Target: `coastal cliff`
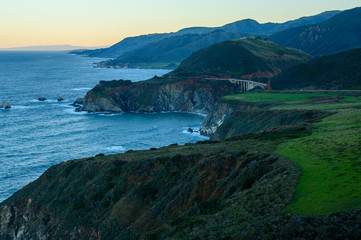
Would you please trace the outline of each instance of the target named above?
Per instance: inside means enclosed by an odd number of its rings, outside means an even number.
[[[238,93],[241,92],[241,87],[228,81],[216,81],[192,77],[194,78],[156,78],[146,81],[133,83],[129,81],[123,81],[123,80],[107,82],[101,82],[85,95],[83,110],[90,112],[106,111],[119,112],[150,112],[173,111],[179,111],[201,113],[209,113],[212,109],[217,99],[225,95]]]
[[[301,110],[270,110],[270,108],[279,105],[275,102],[250,103],[242,101],[230,100],[222,98],[216,102],[213,108],[203,121],[200,131],[203,135],[212,137],[209,139],[216,141],[222,141],[228,138],[241,135],[260,132],[280,128],[288,128],[286,127],[309,122],[316,122],[330,114],[331,113],[323,111]]]
[[[266,82],[271,77],[297,64],[309,60],[310,56],[298,50],[282,47],[270,42],[259,39],[246,38],[246,39],[226,41],[206,48],[196,52],[182,62],[176,70],[162,77],[155,77],[149,80],[140,82],[120,81],[102,81],[86,94],[83,110],[91,112],[103,111],[122,112],[127,112],[131,111],[140,112],[183,111],[202,113],[209,113],[212,109],[216,100],[223,96],[241,92],[241,86],[225,81],[207,80],[207,78],[235,78],[246,79],[259,82]]]
[[[101,154],[92,157],[64,162],[49,168],[40,178],[26,186],[0,204],[0,239],[198,239],[361,239],[360,181],[359,158],[360,140],[360,97],[329,94],[287,93],[255,93],[235,95],[218,101],[211,114],[218,116],[226,115],[224,121],[213,134],[212,140],[179,146],[175,144],[165,147],[105,156]],[[308,188],[313,188],[316,180],[327,187],[312,189],[311,199]],[[107,83],[116,84],[123,88],[131,86],[127,81]],[[104,84],[99,90],[108,90]]]
[[[208,136],[212,136],[216,131],[223,123],[223,122],[235,112],[242,111],[247,111],[265,109],[275,105],[274,103],[250,103],[238,101],[234,101],[221,98],[215,103],[212,109],[206,117],[203,122],[200,130],[202,134]]]
[[[143,151],[129,151],[123,154],[105,156],[101,154],[93,157],[68,161],[51,167],[38,179],[28,185],[0,204],[0,238],[5,240],[12,239],[93,239],[232,239],[263,239],[267,238],[294,239],[345,239],[358,239],[361,235],[361,230],[357,224],[361,219],[361,209],[356,209],[339,213],[317,216],[305,216],[283,212],[284,208],[291,203],[301,174],[300,170],[295,163],[284,157],[274,153],[277,147],[285,142],[307,136],[311,133],[311,123],[317,119],[298,124],[254,134],[232,137],[222,142],[208,141],[180,146],[175,145]]]
[[[65,162],[49,168],[39,179],[28,185],[0,204],[0,239],[9,239],[189,239],[193,236],[203,236],[203,238],[222,238],[231,236],[236,233],[241,236],[249,234],[248,224],[280,212],[283,207],[291,201],[300,172],[298,168],[287,159],[271,153],[277,144],[287,139],[281,137],[275,141],[264,140],[262,152],[253,146],[259,141],[249,137],[236,139],[222,143],[203,142],[181,146],[172,145],[155,150],[141,151],[130,151],[126,153],[108,156],[100,155],[93,157]],[[214,226],[222,226],[222,232],[214,231]],[[278,189],[270,192],[266,189]],[[238,216],[233,218],[230,212]]]

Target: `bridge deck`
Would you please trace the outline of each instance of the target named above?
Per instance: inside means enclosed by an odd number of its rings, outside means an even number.
[[[230,81],[232,84],[241,85],[243,90],[250,90],[256,87],[266,88],[267,84],[253,81],[249,80],[240,79],[230,78],[205,78],[208,80],[226,81]]]

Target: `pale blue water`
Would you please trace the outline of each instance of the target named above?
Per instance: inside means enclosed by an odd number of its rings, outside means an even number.
[[[67,160],[91,156],[100,153],[108,154],[119,153],[132,149],[146,149],[164,146],[174,143],[183,144],[207,139],[197,134],[191,134],[186,131],[188,127],[199,128],[204,117],[198,115],[183,113],[133,114],[99,114],[75,113],[73,107],[69,106],[77,97],[83,97],[85,93],[101,80],[127,79],[137,81],[148,79],[156,75],[160,76],[168,72],[167,70],[113,69],[92,68],[92,63],[104,59],[87,58],[63,53],[39,52],[0,52],[0,103],[7,100],[13,107],[9,110],[0,109],[0,202],[7,198],[13,193],[37,178],[50,166]],[[64,94],[65,102],[57,102],[58,94]],[[46,97],[49,101],[41,102],[37,101],[37,97]]]

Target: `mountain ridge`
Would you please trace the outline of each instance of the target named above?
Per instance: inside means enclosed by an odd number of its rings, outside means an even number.
[[[267,35],[271,34],[273,29],[283,30],[283,25],[288,27],[297,25],[296,26],[323,21],[341,12],[336,10],[334,11],[328,11],[312,16],[299,18],[295,20],[291,20],[284,23],[269,23],[261,24],[254,20],[251,20],[255,22],[258,27],[250,30],[247,23],[249,19],[242,20],[227,24],[220,27],[191,27],[182,29],[176,32],[156,34],[152,34],[137,36],[126,38],[108,48],[94,50],[90,51],[76,52],[74,53],[92,57],[96,57],[117,58],[123,54],[140,48],[154,42],[162,40],[165,38],[174,37],[186,34],[207,34],[216,30],[235,31],[233,30],[228,30],[236,28],[235,32],[243,33],[246,37],[251,35],[255,36],[260,35]],[[262,31],[257,30],[257,28],[265,29]]]
[[[269,39],[277,44],[302,50],[314,56],[318,56],[336,53],[345,50],[353,48],[361,47],[361,7],[343,11],[342,13],[338,14],[323,22],[317,24],[307,25],[289,29],[281,32],[276,33],[270,36]]]

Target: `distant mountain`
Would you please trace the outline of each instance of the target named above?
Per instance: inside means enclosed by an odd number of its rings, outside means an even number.
[[[308,17],[304,17],[294,20],[288,21],[284,23],[269,23],[261,24],[256,21],[251,19],[247,19],[235,22],[230,24],[225,25],[220,29],[227,31],[233,31],[240,32],[257,34],[262,35],[266,35],[274,33],[285,30],[291,28],[305,25],[319,23],[324,21],[332,17],[341,12],[342,11],[328,11],[317,15]]]
[[[344,51],[336,54],[318,57],[313,59],[306,63],[303,63],[289,69],[276,76],[272,79],[271,84],[273,89],[356,89],[361,90],[361,48]]]
[[[293,28],[280,32],[276,33],[269,37],[269,39],[278,44],[289,47],[300,49],[312,55],[317,56],[334,53],[348,49],[361,47],[361,8],[355,8],[343,12],[321,23]]]
[[[258,39],[250,38],[239,40],[231,40],[216,44],[200,50],[192,55],[182,62],[178,68],[170,74],[177,76],[194,76],[201,75],[222,76],[226,75],[243,79],[262,79],[274,76],[284,70],[301,62],[309,60],[310,56],[299,50],[282,47],[270,42]]]
[[[210,45],[225,41],[226,40],[243,38],[248,35],[235,32],[226,32],[221,30],[217,30],[207,34],[189,34],[166,38],[162,40],[148,44],[144,47],[138,49],[124,54],[114,60],[110,60],[96,64],[99,67],[113,67],[117,68],[130,67],[134,68],[137,67],[147,68],[146,67],[174,68],[183,60],[189,56],[194,52]]]
[[[135,37],[132,37],[126,38],[120,42],[107,48],[103,48],[99,49],[82,51],[78,52],[73,52],[71,53],[85,55],[91,57],[95,57],[114,58],[118,57],[123,54],[131,51],[137,49],[141,48],[151,43],[164,39],[168,34],[151,34],[147,35],[143,35]]]
[[[228,32],[242,33],[242,36],[257,36],[259,35],[266,36],[278,31],[284,30],[291,27],[301,26],[307,24],[313,24],[321,22],[339,13],[341,11],[329,11],[314,16],[301,18],[283,23],[269,23],[261,24],[254,20],[248,19],[239,21],[219,27],[207,28],[209,27],[194,27],[182,29],[177,32],[160,34],[140,35],[142,36],[131,37],[127,38],[108,48],[99,49],[90,51],[74,52],[76,54],[80,54],[92,57],[99,57],[116,58],[126,53],[145,47],[145,46],[167,38],[170,38],[188,34],[209,34],[217,30],[222,30]],[[214,44],[213,40],[209,45]]]
[[[0,48],[0,51],[72,51],[76,50],[83,49],[82,52],[85,49],[94,49],[99,48],[99,46],[95,47],[84,47],[80,46],[64,45],[51,45],[47,46],[27,46],[23,47],[7,48]]]

